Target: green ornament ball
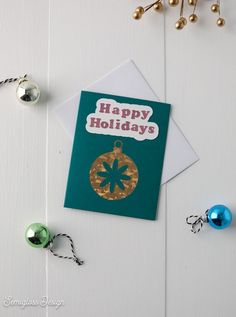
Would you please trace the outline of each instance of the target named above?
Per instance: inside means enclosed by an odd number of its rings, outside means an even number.
[[[25,234],[25,238],[28,244],[33,247],[36,248],[43,248],[47,246],[50,243],[51,237],[50,233],[47,227],[42,224],[38,223],[33,223],[27,227]]]

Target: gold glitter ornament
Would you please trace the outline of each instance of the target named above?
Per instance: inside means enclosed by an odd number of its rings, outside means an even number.
[[[90,182],[93,189],[98,195],[105,199],[110,200],[119,200],[125,198],[133,192],[137,185],[138,181],[138,171],[137,167],[132,159],[128,156],[122,152],[123,144],[122,142],[118,140],[114,142],[114,147],[112,152],[108,152],[103,154],[96,159],[93,163],[90,170]]]

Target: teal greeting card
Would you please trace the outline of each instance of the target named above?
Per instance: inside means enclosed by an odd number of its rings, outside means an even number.
[[[156,218],[156,214],[164,157],[170,109],[171,105],[152,101],[124,97],[83,91],[81,95],[69,173],[64,207],[126,216],[153,220]]]

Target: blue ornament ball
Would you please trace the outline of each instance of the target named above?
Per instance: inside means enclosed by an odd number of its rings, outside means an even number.
[[[229,208],[223,205],[215,205],[208,210],[208,216],[207,214],[209,224],[214,228],[217,229],[224,229],[230,226],[230,225],[232,221],[232,216],[231,212]]]

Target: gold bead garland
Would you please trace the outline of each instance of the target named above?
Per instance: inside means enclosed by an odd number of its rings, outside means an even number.
[[[153,3],[144,7],[140,6],[138,6],[135,10],[133,14],[133,18],[137,20],[141,19],[144,13],[145,13],[152,8],[157,12],[160,12],[164,10],[164,5],[163,0],[158,0]],[[175,28],[178,30],[182,30],[187,24],[187,20],[184,16],[184,8],[185,0],[168,0],[168,3],[170,7],[175,7],[179,5],[180,3],[180,16],[178,20],[175,24]],[[216,0],[216,3],[212,4],[211,7],[211,11],[214,13],[218,13],[218,18],[216,22],[216,26],[223,27],[225,24],[225,19],[221,17],[221,7],[220,0]],[[198,2],[198,0],[187,0],[188,5],[193,7],[193,9],[192,13],[189,17],[189,21],[192,23],[196,23],[198,21],[198,17],[196,13],[196,9]]]
[[[193,0],[195,1],[193,11],[191,15],[189,17],[189,21],[192,23],[196,23],[198,19],[198,17],[195,13],[198,0]]]
[[[184,0],[181,0],[180,14],[180,18],[179,19],[175,24],[176,29],[178,30],[182,30],[187,24],[187,20],[184,16],[183,18],[184,8]]]
[[[222,27],[225,25],[225,19],[221,17],[220,2],[220,0],[217,0],[217,3],[212,5],[211,7],[211,11],[214,13],[218,13],[219,17],[216,22],[217,26]]]
[[[140,6],[138,6],[135,10],[133,14],[133,18],[137,20],[141,19],[143,14],[148,11],[148,10],[152,8],[156,11],[158,12],[163,11],[164,6],[162,2],[162,0],[159,0],[151,4],[144,7]]]

